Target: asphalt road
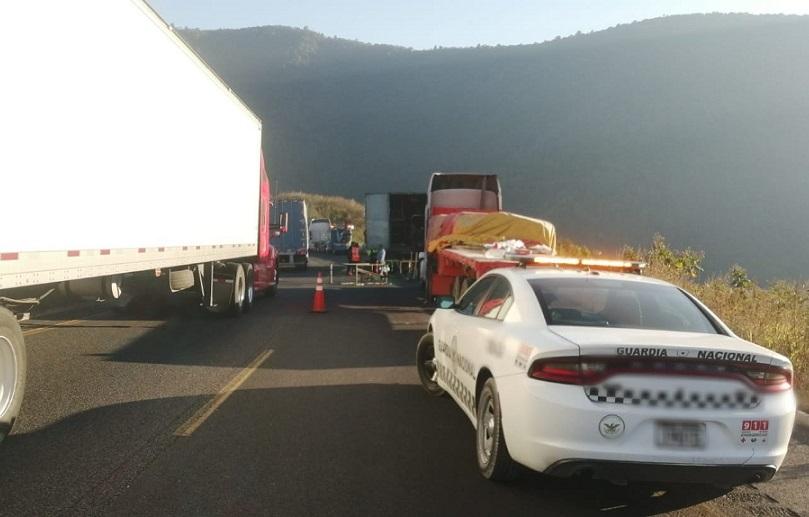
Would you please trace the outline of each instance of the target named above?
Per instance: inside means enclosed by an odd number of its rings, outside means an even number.
[[[476,471],[473,428],[449,398],[431,399],[421,390],[413,364],[415,345],[430,313],[419,303],[417,287],[327,288],[328,314],[309,313],[314,281],[311,273],[286,275],[277,298],[260,300],[253,312],[238,319],[204,316],[188,300],[177,299],[170,306],[136,315],[118,315],[102,305],[78,307],[25,326],[30,361],[28,389],[18,426],[0,448],[0,515],[224,515],[247,514],[290,515],[651,515],[809,515],[805,492],[809,476],[809,436],[797,436],[786,467],[774,482],[730,490],[695,486],[614,485],[595,481],[551,479],[532,473],[509,485],[484,481]]]

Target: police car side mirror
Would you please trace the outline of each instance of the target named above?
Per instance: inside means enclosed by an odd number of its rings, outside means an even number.
[[[456,305],[454,299],[451,297],[440,297],[438,300],[438,307],[442,309],[453,309]]]

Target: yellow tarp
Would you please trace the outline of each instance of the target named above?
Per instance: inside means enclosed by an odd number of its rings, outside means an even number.
[[[516,239],[521,240],[528,246],[540,244],[550,247],[556,253],[556,231],[554,225],[549,222],[506,212],[483,213],[479,212],[460,212],[460,213],[432,216],[429,220],[429,225],[427,235],[429,252],[459,244],[468,245],[484,245],[506,240]]]

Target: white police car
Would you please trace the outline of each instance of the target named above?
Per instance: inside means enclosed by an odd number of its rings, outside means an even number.
[[[422,384],[433,396],[448,392],[475,425],[478,466],[484,477],[499,481],[516,476],[519,465],[548,474],[564,476],[579,474],[622,482],[634,480],[703,482],[730,485],[771,479],[785,457],[796,411],[791,364],[787,358],[737,337],[718,317],[691,295],[670,284],[641,276],[583,268],[529,268],[495,269],[479,279],[456,304],[444,299],[431,318],[428,331],[417,345],[417,365]]]

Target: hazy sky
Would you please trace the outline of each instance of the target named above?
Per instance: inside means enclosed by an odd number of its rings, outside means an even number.
[[[438,46],[473,46],[477,44],[512,44],[537,42],[582,31],[599,30],[618,24],[666,15],[702,12],[735,12],[809,14],[809,0],[475,0],[147,0],[166,20],[174,25],[210,29],[271,25],[304,26],[327,35],[375,43],[387,43],[422,49]]]

